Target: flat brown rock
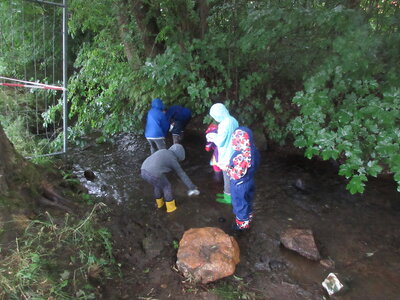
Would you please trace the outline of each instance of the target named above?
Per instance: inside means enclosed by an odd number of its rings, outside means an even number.
[[[320,260],[320,255],[315,242],[312,231],[307,229],[297,229],[289,228],[281,234],[280,239],[281,243],[287,248],[294,251],[307,258],[313,260]]]

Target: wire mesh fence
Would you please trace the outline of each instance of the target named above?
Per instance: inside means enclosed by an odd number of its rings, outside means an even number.
[[[0,121],[8,136],[26,157],[64,153],[66,148],[66,77],[65,63],[66,39],[65,0],[56,2],[41,1],[13,0],[11,1],[1,1],[0,7]]]

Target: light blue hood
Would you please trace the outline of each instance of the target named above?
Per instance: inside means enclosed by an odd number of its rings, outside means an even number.
[[[211,117],[213,118],[219,123],[225,119],[226,118],[230,116],[230,115],[224,104],[220,103],[217,103],[211,106],[210,113]]]
[[[237,127],[239,126],[237,120],[229,114],[229,112],[226,108],[222,103],[217,103],[212,106],[210,110],[210,114],[218,123],[218,130],[213,142],[218,148],[218,162],[224,165],[228,165],[231,157],[234,151],[232,147],[232,134]]]

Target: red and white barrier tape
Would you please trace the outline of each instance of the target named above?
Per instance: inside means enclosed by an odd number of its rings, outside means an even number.
[[[12,83],[0,83],[0,85],[5,86],[17,87],[34,88],[42,89],[59,90],[65,90],[64,87],[52,85],[44,84],[36,82],[33,82],[15,79],[6,77],[0,76],[0,79],[8,80],[10,81],[21,82],[20,84]]]

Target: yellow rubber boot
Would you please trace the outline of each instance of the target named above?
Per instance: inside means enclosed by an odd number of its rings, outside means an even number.
[[[171,200],[173,201],[165,202],[166,206],[166,210],[168,214],[169,213],[175,211],[177,208],[175,204],[175,200]]]
[[[162,197],[157,199],[156,200],[157,208],[162,208],[164,206],[164,202],[165,203],[163,198]]]

